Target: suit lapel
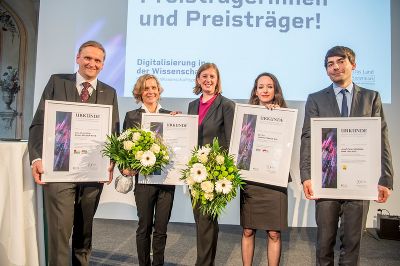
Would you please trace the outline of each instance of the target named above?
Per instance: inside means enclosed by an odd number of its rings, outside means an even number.
[[[341,116],[339,107],[337,102],[335,93],[333,89],[333,85],[330,85],[326,90],[328,102],[327,104],[328,104],[333,113],[333,116],[338,117],[340,117]]]
[[[97,86],[95,92],[97,95],[96,99],[97,99],[96,103],[99,104],[107,104],[104,102],[108,100],[107,94],[107,91],[105,90],[104,89],[103,83],[101,81],[97,80]]]
[[[77,94],[78,94],[76,86],[76,74],[72,75],[71,74],[70,79],[65,80],[65,89],[66,101],[73,102],[75,102]]]
[[[205,124],[206,122],[216,110],[217,108],[220,104],[222,99],[221,100],[221,95],[219,94],[215,99],[214,101],[207,112],[205,117],[204,118],[202,122],[202,124]]]
[[[362,114],[359,114],[358,111],[360,110],[359,105],[360,107],[361,93],[360,88],[356,85],[354,83],[353,90],[353,97],[351,106],[350,115],[352,117],[362,116]],[[362,108],[361,109],[362,111]]]
[[[199,106],[200,100],[198,99],[196,99],[190,107],[188,111],[189,114],[196,114],[198,115],[199,110]]]

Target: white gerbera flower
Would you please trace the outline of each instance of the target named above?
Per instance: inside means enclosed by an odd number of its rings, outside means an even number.
[[[215,190],[219,193],[227,194],[231,191],[232,187],[232,182],[224,178],[216,182],[215,186]]]
[[[201,154],[197,156],[199,161],[203,164],[207,163],[208,159],[208,158],[206,154]]]
[[[201,188],[204,192],[208,193],[212,193],[214,189],[214,184],[210,181],[205,181],[201,183]]]
[[[128,151],[129,150],[131,150],[134,145],[135,144],[131,141],[124,141],[123,143],[124,149]]]
[[[141,151],[137,151],[135,155],[135,159],[137,160],[141,160],[142,157],[144,152],[140,150]]]
[[[205,193],[204,196],[206,199],[210,201],[213,200],[214,196],[214,194],[212,193]]]
[[[195,182],[200,183],[206,179],[207,175],[207,171],[204,165],[200,163],[195,163],[190,170],[191,177],[192,177]]]
[[[120,134],[117,139],[120,141],[127,139],[129,136],[129,132],[130,134],[129,130],[127,130]]]
[[[134,134],[133,132],[132,139],[133,142],[137,142],[139,139],[141,135],[139,132],[135,132]]]
[[[153,152],[149,151],[145,151],[147,152],[144,152],[140,160],[140,161],[143,166],[153,166],[155,164],[156,160],[156,158]]]
[[[211,150],[211,148],[203,146],[203,147],[200,148],[197,152],[197,156],[199,156],[203,154],[206,154],[204,155],[208,156]]]
[[[216,159],[217,164],[222,165],[224,162],[224,156],[220,155],[218,155],[217,154]]]
[[[154,142],[150,148],[150,152],[151,151],[156,154],[160,152],[160,146],[155,143]]]

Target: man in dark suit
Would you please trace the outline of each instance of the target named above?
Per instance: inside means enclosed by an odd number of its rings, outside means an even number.
[[[74,74],[56,74],[52,75],[44,90],[39,104],[29,130],[29,153],[32,166],[32,173],[36,183],[43,186],[46,217],[48,229],[48,259],[49,265],[59,266],[64,265],[69,266],[69,241],[72,229],[72,265],[89,265],[89,260],[92,244],[92,230],[93,218],[97,208],[102,190],[104,184],[95,182],[81,183],[43,183],[40,178],[43,173],[42,159],[43,131],[45,100],[53,100],[71,102],[83,102],[109,105],[113,105],[112,122],[112,132],[119,132],[118,105],[116,91],[111,87],[96,78],[103,67],[105,58],[105,50],[99,42],[89,41],[80,46],[75,62],[80,66],[78,72]],[[110,183],[113,177],[114,164],[110,164],[108,170]]]
[[[393,185],[393,172],[387,126],[384,116],[381,100],[378,92],[361,88],[352,82],[352,71],[356,68],[355,53],[349,48],[341,46],[336,46],[327,51],[325,58],[325,66],[327,73],[333,84],[323,90],[309,95],[306,104],[304,121],[301,139],[300,170],[304,193],[307,199],[314,199],[311,181],[310,137],[311,139],[310,119],[314,117],[381,117],[381,139],[382,143],[381,154],[381,174],[378,186],[378,198],[377,202],[384,203],[388,198]],[[363,224],[363,205],[370,203],[366,201],[356,200],[316,199],[316,214],[317,230],[316,259],[317,265],[334,265],[334,249],[339,219],[340,217],[340,237],[341,241],[339,265],[359,265],[359,253]]]

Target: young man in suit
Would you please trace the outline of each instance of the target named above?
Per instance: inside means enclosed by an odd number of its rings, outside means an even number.
[[[42,156],[44,114],[46,100],[53,100],[71,102],[83,102],[95,104],[113,105],[112,122],[112,132],[119,132],[119,126],[118,105],[116,92],[113,88],[97,79],[98,75],[103,68],[105,57],[105,49],[101,44],[95,41],[89,41],[82,44],[76,57],[76,63],[80,66],[76,74],[56,74],[52,75],[44,90],[39,104],[29,130],[29,153],[32,166],[32,173],[36,183],[43,186],[46,217],[48,229],[48,263],[55,266],[70,265],[69,256],[69,241],[72,230],[72,265],[89,265],[89,260],[92,244],[92,232],[93,218],[97,208],[102,190],[104,184],[95,182],[81,183],[43,183],[40,178],[43,173]],[[108,168],[103,170],[109,172],[109,183],[113,177],[113,163]]]
[[[388,130],[383,111],[381,100],[378,92],[362,88],[352,82],[352,72],[356,67],[355,54],[349,47],[336,46],[327,51],[325,58],[325,66],[327,74],[333,83],[328,87],[318,92],[309,95],[306,104],[304,121],[301,139],[300,170],[304,193],[307,199],[314,199],[311,178],[310,140],[311,136],[310,119],[314,117],[381,117],[382,146],[381,153],[381,165],[382,169],[377,191],[378,195],[378,202],[383,203],[388,199],[393,183],[393,172],[390,148],[388,138]],[[316,216],[317,228],[316,261],[317,265],[334,265],[334,249],[339,219],[340,217],[340,237],[341,241],[339,265],[358,265],[360,244],[363,226],[363,205],[369,204],[369,201],[355,200],[316,199]]]

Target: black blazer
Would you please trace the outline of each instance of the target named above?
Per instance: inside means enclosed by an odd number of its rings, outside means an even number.
[[[230,143],[233,120],[234,115],[235,103],[229,99],[219,94],[214,101],[211,106],[199,127],[198,128],[198,145],[203,146],[206,144],[212,144],[213,138],[218,136],[219,143],[222,147],[228,150]],[[199,110],[200,99],[197,99],[189,103],[188,114],[197,115]]]
[[[53,74],[50,78],[44,90],[33,120],[29,129],[29,140],[28,145],[30,161],[42,157],[43,136],[45,100],[51,100],[71,102],[79,102],[80,100],[76,85],[76,74]],[[119,119],[117,95],[115,89],[108,85],[98,80],[96,90],[92,93],[96,93],[95,97],[96,101],[94,103],[98,104],[111,105],[113,106],[112,121],[112,132],[119,132]]]
[[[350,113],[350,117],[381,117],[381,176],[378,184],[393,189],[393,173],[392,160],[388,136],[388,130],[379,93],[375,91],[362,88],[354,84],[353,90],[353,95]],[[311,178],[311,162],[310,141],[311,137],[310,118],[317,117],[340,117],[340,112],[332,85],[318,92],[309,95],[305,107],[305,114],[301,138],[300,159],[300,172],[302,182]]]
[[[144,109],[140,108],[133,110],[126,113],[125,118],[123,124],[123,130],[134,127],[139,127],[140,129],[142,118],[142,113],[146,112],[145,111]],[[167,113],[165,114],[171,113],[171,111],[160,108],[159,111],[159,113]]]

